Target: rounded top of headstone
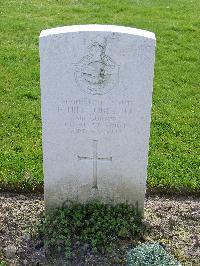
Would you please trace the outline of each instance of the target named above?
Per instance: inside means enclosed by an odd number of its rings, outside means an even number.
[[[90,32],[94,31],[105,32],[122,33],[140,36],[142,37],[149,38],[155,40],[155,34],[151,32],[144,30],[128,27],[112,25],[102,25],[94,24],[90,24],[88,25],[76,25],[60,27],[50,29],[42,30],[41,35],[40,33],[40,38],[43,37],[53,35],[62,34],[72,32]]]

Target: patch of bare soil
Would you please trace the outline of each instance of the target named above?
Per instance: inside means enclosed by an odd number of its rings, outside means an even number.
[[[150,230],[147,230],[144,237],[146,241],[152,242],[155,241],[159,242],[184,265],[200,265],[200,198],[184,197],[147,197],[145,204],[145,221]]]
[[[200,241],[199,237],[200,231],[200,198],[180,197],[179,198],[154,196],[146,198],[145,207],[145,217],[144,222],[146,226],[143,242],[159,242],[179,260],[184,265],[200,265]],[[12,194],[0,193],[0,262],[5,261],[7,265],[11,266],[18,265],[52,265],[47,259],[45,249],[43,245],[40,241],[31,239],[30,234],[31,230],[35,227],[36,222],[39,220],[40,214],[44,209],[43,195],[36,196],[32,195],[27,196]],[[71,265],[124,265],[123,257],[127,249],[130,244],[123,243],[120,248],[116,248],[112,255],[86,254],[82,259],[77,259],[78,255],[74,259]],[[65,265],[60,261],[56,261],[53,265]]]

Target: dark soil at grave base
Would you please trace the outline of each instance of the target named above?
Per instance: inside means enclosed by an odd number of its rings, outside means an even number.
[[[178,187],[167,187],[163,186],[151,187],[147,186],[146,195],[149,196],[169,196],[185,197],[200,198],[200,190],[198,189],[194,190],[189,188],[182,187],[176,188]],[[33,184],[27,185],[17,184],[19,185],[7,183],[9,184],[0,184],[0,194],[5,193],[10,193],[10,195],[18,194],[29,195],[31,194],[36,195],[42,194],[44,190],[44,188],[43,184],[40,184],[33,186]]]
[[[145,205],[145,217],[144,222],[148,229],[144,235],[144,242],[160,242],[169,251],[178,258],[182,265],[200,265],[200,241],[199,237],[200,233],[200,198],[184,197],[149,196],[146,200]],[[0,193],[0,200],[0,261],[6,261],[8,266],[21,265],[53,265],[46,260],[45,251],[42,245],[36,241],[31,239],[27,232],[27,228],[33,228],[40,215],[44,208],[43,195],[23,195],[7,193]],[[99,254],[95,255],[89,253],[84,256],[75,256],[71,265],[123,265],[123,259],[127,246],[131,243],[121,243],[110,255],[103,255]],[[6,258],[5,250],[10,245],[15,246],[16,250],[16,254],[10,259]],[[61,261],[57,261],[54,265],[63,265]]]

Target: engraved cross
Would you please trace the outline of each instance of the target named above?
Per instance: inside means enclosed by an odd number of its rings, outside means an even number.
[[[97,147],[98,141],[99,140],[92,140],[93,148],[93,157],[79,156],[78,154],[78,160],[93,160],[93,183],[92,188],[98,189],[97,182],[97,164],[98,160],[103,161],[112,161],[112,157],[103,157],[105,158],[98,157]]]

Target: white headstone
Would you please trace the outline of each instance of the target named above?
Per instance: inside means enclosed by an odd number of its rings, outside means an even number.
[[[66,201],[70,200],[84,202],[90,199],[98,198],[104,202],[120,203],[126,201],[133,204],[138,203],[139,207],[143,208],[146,185],[148,150],[152,98],[155,38],[153,33],[132,28],[108,25],[81,25],[77,26],[69,26],[41,31],[40,39],[41,81],[42,107],[42,120],[45,202],[47,208],[59,207]]]

